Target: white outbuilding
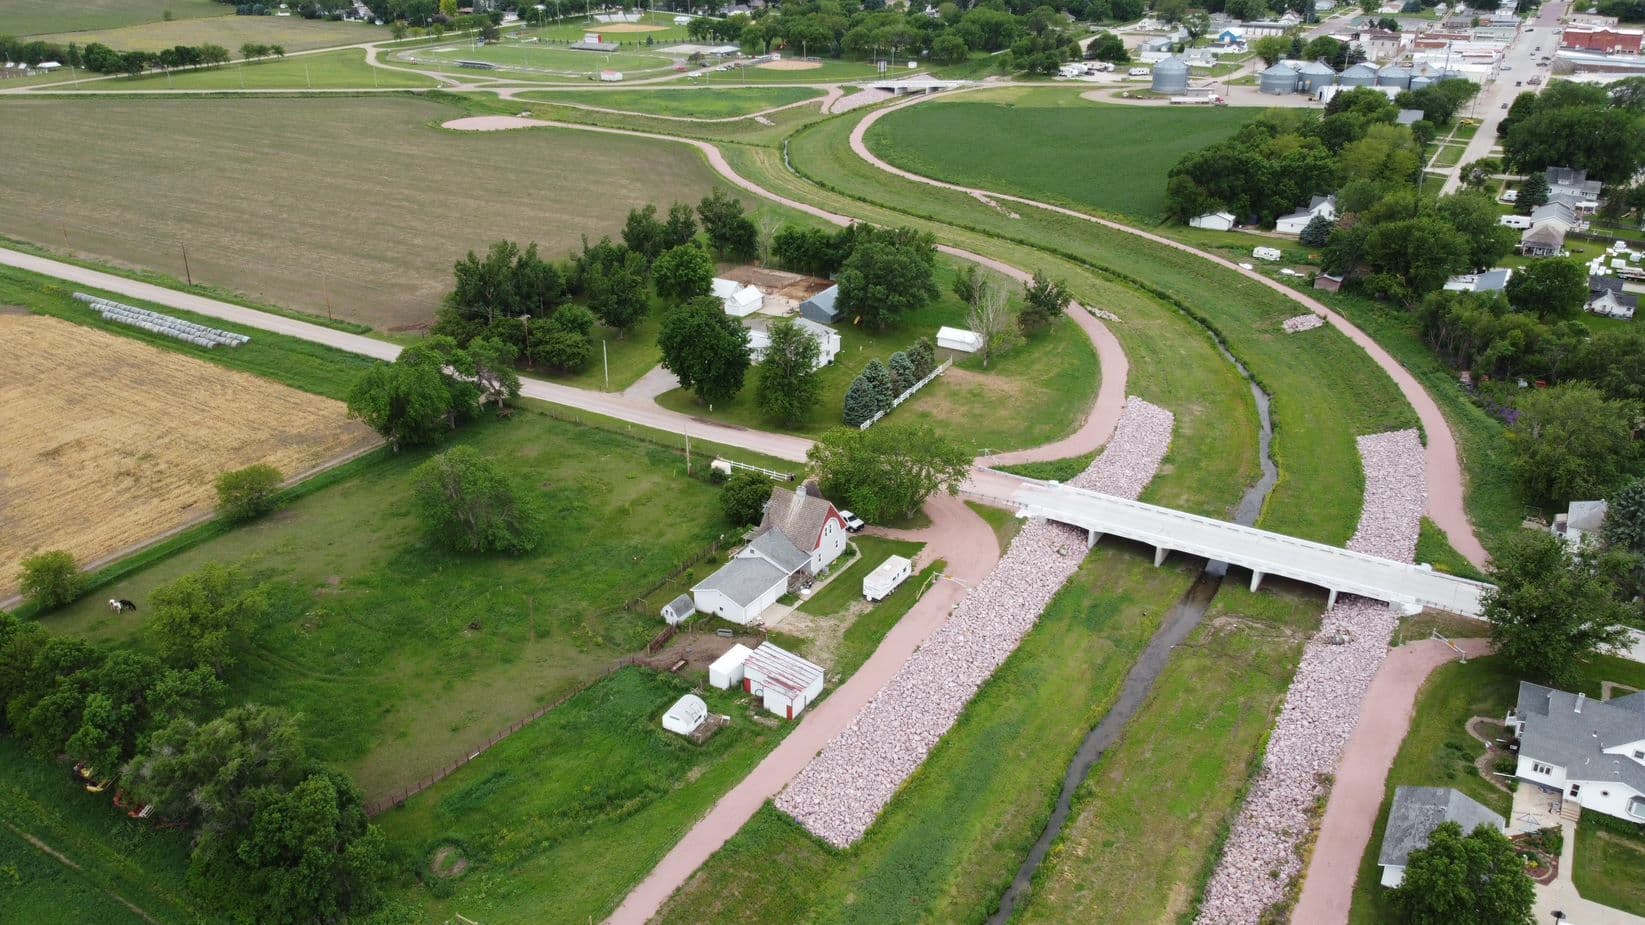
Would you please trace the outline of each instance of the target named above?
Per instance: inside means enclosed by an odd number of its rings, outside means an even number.
[[[882,600],[896,590],[912,573],[912,561],[905,557],[891,555],[863,579],[863,592],[866,600],[878,602]]]
[[[1259,246],[1253,249],[1253,257],[1267,261],[1279,261],[1283,255],[1279,249],[1270,247]]]
[[[692,599],[688,594],[682,594],[663,607],[660,614],[669,626],[677,625],[697,612]]]
[[[983,343],[982,335],[969,330],[944,326],[939,328],[937,336],[937,345],[942,348],[965,353],[974,353],[982,349]]]
[[[1218,211],[1204,214],[1191,218],[1188,224],[1192,227],[1223,231],[1231,231],[1236,223],[1236,218],[1233,213],[1225,211]]]
[[[739,643],[734,645],[709,666],[709,684],[717,689],[727,690],[734,686],[741,686],[744,676],[744,666],[753,650]]]
[[[713,278],[711,285],[711,292],[715,297],[720,299],[726,313],[739,318],[746,317],[757,311],[763,306],[764,296],[756,287],[721,278]]]
[[[791,720],[796,717],[822,693],[825,673],[821,667],[766,641],[756,648],[744,663],[744,691],[761,698],[764,706],[768,711]]]
[[[693,694],[685,694],[670,707],[663,717],[662,724],[665,730],[689,737],[707,719],[708,711],[706,703],[699,697]]]

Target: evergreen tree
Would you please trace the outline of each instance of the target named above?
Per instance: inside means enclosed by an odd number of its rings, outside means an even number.
[[[1528,215],[1533,211],[1548,202],[1550,190],[1545,175],[1540,171],[1533,171],[1519,189],[1516,204],[1517,211],[1521,214]]]
[[[1328,242],[1330,233],[1334,227],[1334,223],[1323,215],[1315,215],[1304,228],[1299,237],[1299,243],[1306,247],[1315,248],[1324,247]]]
[[[859,375],[852,383],[845,396],[843,419],[845,424],[855,427],[877,414],[875,390],[871,382],[864,375]]]
[[[908,349],[908,355],[913,367],[916,380],[925,378],[935,370],[936,366],[934,346],[929,338],[921,337]]]
[[[865,367],[861,375],[869,384],[874,403],[874,413],[890,411],[892,399],[898,394],[893,391],[893,381],[890,373],[884,364],[877,357]]]
[[[893,395],[900,395],[921,378],[915,374],[913,363],[907,353],[899,351],[892,354],[888,361],[889,370],[892,378]]]

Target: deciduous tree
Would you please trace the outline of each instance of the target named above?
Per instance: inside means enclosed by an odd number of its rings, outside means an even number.
[[[768,343],[757,371],[756,401],[761,410],[786,426],[794,426],[807,419],[820,398],[821,390],[818,368],[820,357],[820,345],[815,337],[791,319],[778,319],[767,326]]]
[[[1514,467],[1521,484],[1532,498],[1553,502],[1600,498],[1617,486],[1637,456],[1633,441],[1635,423],[1641,412],[1636,402],[1605,399],[1597,389],[1587,383],[1573,382],[1523,393],[1518,403],[1518,416],[1509,431]]]
[[[262,619],[267,610],[267,599],[261,588],[252,584],[241,571],[210,562],[194,573],[182,576],[152,592],[149,602],[153,612],[146,627],[155,648],[166,662],[181,669],[208,667],[219,676],[231,662],[231,649],[234,638]]]
[[[48,550],[27,557],[22,560],[19,578],[19,589],[24,598],[41,609],[52,609],[73,602],[84,592],[86,577],[81,571],[73,555],[65,550]]]
[[[1043,329],[1057,318],[1062,316],[1072,301],[1072,296],[1062,281],[1053,279],[1037,270],[1024,292],[1024,306],[1018,319],[1024,334],[1031,335]]]
[[[939,295],[934,281],[935,241],[930,234],[907,228],[883,229],[864,227],[858,230],[850,253],[838,275],[838,305],[846,315],[861,319],[863,324],[881,329],[930,302]]]
[[[732,525],[740,527],[759,523],[763,516],[765,506],[773,491],[773,484],[768,477],[753,472],[738,471],[721,488],[719,500],[723,514]]]
[[[458,552],[519,554],[532,551],[540,544],[545,518],[540,503],[525,490],[512,484],[498,466],[471,447],[459,446],[429,459],[413,472],[412,489],[425,525],[438,540]]]
[[[708,297],[693,300],[671,310],[663,321],[659,337],[663,366],[676,374],[684,387],[692,389],[702,402],[712,404],[728,400],[740,390],[750,364],[749,332],[736,318],[726,315],[718,298]]]
[[[1457,822],[1444,822],[1429,834],[1426,846],[1412,851],[1407,859],[1403,882],[1389,894],[1393,904],[1411,925],[1531,925],[1536,892],[1515,849],[1502,832],[1486,824],[1465,835]]]
[[[1491,624],[1493,644],[1518,671],[1563,687],[1573,683],[1582,661],[1618,642],[1625,634],[1619,625],[1638,616],[1637,606],[1621,602],[1611,576],[1591,551],[1573,552],[1563,539],[1545,531],[1521,530],[1507,538],[1491,562],[1491,578],[1496,586],[1485,594],[1483,614]]]
[[[821,436],[807,455],[828,497],[841,499],[867,521],[882,522],[912,515],[930,494],[943,489],[954,494],[969,472],[970,454],[926,425],[901,426],[883,423],[866,430],[835,428]]]
[[[714,266],[707,253],[694,244],[686,244],[666,250],[656,260],[652,268],[653,284],[658,295],[668,303],[677,304],[693,299],[709,295],[712,289]]]
[[[218,512],[230,521],[250,520],[269,512],[274,506],[275,493],[284,479],[278,469],[269,464],[256,464],[247,467],[222,473],[216,478],[215,485],[218,496]]]
[[[1585,265],[1571,259],[1549,258],[1534,261],[1515,271],[1507,283],[1506,296],[1515,310],[1535,315],[1545,322],[1575,317],[1581,312],[1588,298],[1588,276]]]

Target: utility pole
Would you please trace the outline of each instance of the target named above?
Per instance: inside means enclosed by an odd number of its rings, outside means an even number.
[[[182,255],[185,266],[185,272],[188,285],[192,287],[192,277],[186,248],[186,244],[181,244]]]

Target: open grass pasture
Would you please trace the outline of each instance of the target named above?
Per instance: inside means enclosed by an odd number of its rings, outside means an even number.
[[[662,89],[599,91],[594,90],[540,91],[522,95],[526,99],[611,109],[644,114],[699,119],[712,119],[744,116],[764,110],[821,97],[823,91],[816,88],[780,86],[760,87],[713,87],[703,86],[686,89]]]
[[[1307,637],[1315,630],[1324,603],[1316,592],[1289,587],[1253,594],[1235,582],[1224,582],[1200,626],[1176,653],[1119,742],[1105,754],[1076,793],[1073,814],[1035,880],[1028,902],[1012,921],[1026,923],[1100,921],[1121,907],[1136,921],[1173,922],[1184,920],[1218,857],[1224,832],[1237,814],[1244,788],[1255,771]]]
[[[557,258],[580,245],[581,235],[618,234],[628,209],[650,202],[697,201],[713,187],[711,173],[698,154],[680,145],[590,133],[558,131],[457,133],[434,127],[463,111],[426,100],[373,98],[15,100],[0,104],[0,156],[12,181],[0,203],[0,232],[55,250],[184,276],[183,246],[195,281],[228,288],[255,300],[389,328],[428,322],[451,284],[451,265],[468,250],[482,251],[494,240],[536,241],[544,255]]]
[[[67,549],[85,564],[212,513],[216,502],[213,480],[222,471],[268,462],[290,477],[379,442],[365,426],[347,420],[342,404],[187,356],[53,318],[12,312],[0,313],[0,340],[10,347],[11,358],[0,372],[0,455],[0,592],[14,592],[21,559],[42,549]],[[67,368],[81,378],[71,387],[61,381]]]
[[[426,45],[395,52],[387,58],[388,63],[472,78],[476,76],[531,81],[559,82],[593,80],[604,70],[619,71],[628,79],[663,75],[684,64],[684,58],[651,46],[628,42],[636,36],[615,34],[609,38],[625,42],[619,51],[607,52],[573,49],[562,41],[557,43],[537,42],[511,36],[479,47],[465,37],[444,44]],[[470,61],[488,64],[489,68],[466,67],[461,63]]]
[[[844,852],[830,849],[768,804],[673,896],[658,919],[662,924],[729,920],[807,923],[981,923],[995,903],[1049,814],[1068,761],[1084,736],[1117,696],[1124,675],[1168,608],[1192,582],[1192,569],[1180,562],[1155,570],[1143,553],[1104,542],[1053,602],[1036,627],[970,703],[963,715],[860,843]]]
[[[152,22],[161,22],[167,10],[177,19],[233,16],[233,7],[210,0],[76,0],[71,4],[55,0],[7,0],[0,8],[0,34],[27,36],[96,30],[106,30]]]
[[[0,923],[70,922],[127,925],[161,922],[171,925],[192,925],[209,921],[193,904],[183,887],[190,845],[187,833],[162,831],[148,823],[131,820],[113,806],[109,794],[91,795],[72,777],[68,767],[27,754],[14,740],[0,738]]]
[[[120,619],[92,599],[46,617],[48,627],[112,643],[143,646],[148,597],[154,588],[213,561],[230,564],[267,583],[271,607],[265,620],[243,628],[227,679],[233,699],[278,704],[305,715],[304,732],[318,756],[347,770],[373,798],[422,778],[541,705],[580,689],[662,628],[654,612],[632,613],[621,606],[704,549],[724,531],[714,486],[686,476],[680,454],[621,433],[562,421],[526,407],[510,421],[473,425],[454,438],[498,462],[515,481],[534,487],[549,516],[538,552],[515,558],[456,555],[424,536],[408,493],[411,472],[428,451],[385,455],[347,479],[313,492],[272,515],[119,579],[98,594],[138,601],[140,612]]]
[[[1517,698],[1519,676],[1497,655],[1441,666],[1430,676],[1419,693],[1411,726],[1390,770],[1381,809],[1358,870],[1349,925],[1379,925],[1396,920],[1379,881],[1380,871],[1376,864],[1395,787],[1403,785],[1454,787],[1507,818],[1512,804],[1511,794],[1482,778],[1472,764],[1485,750],[1465,729],[1467,721],[1474,716],[1504,717]],[[1645,665],[1603,655],[1583,664],[1577,690],[1599,699],[1602,681],[1611,681],[1634,688],[1645,688]],[[1579,891],[1590,898],[1605,900],[1589,891],[1611,896],[1639,891],[1637,882],[1608,883],[1604,872],[1595,871],[1585,887],[1579,879]],[[1625,863],[1621,869],[1635,878],[1644,867]],[[1582,835],[1579,831],[1577,871],[1581,878]]]
[[[419,908],[415,921],[447,921],[460,914],[488,924],[601,921],[716,799],[739,781],[792,726],[758,721],[750,700],[736,692],[704,691],[711,712],[732,716],[732,722],[701,747],[661,728],[660,716],[678,697],[694,689],[689,679],[630,667],[600,682],[492,749],[449,778],[379,818],[401,861],[396,899]],[[431,872],[437,858],[441,877]]]
[[[219,10],[232,14],[232,6],[211,3],[202,5],[216,8],[193,18],[179,18],[170,22],[159,21],[159,15],[133,24],[71,32],[60,29],[39,37],[46,41],[76,42],[82,45],[97,42],[118,50],[157,51],[178,45],[218,44],[238,55],[238,48],[246,42],[281,45],[289,52],[390,39],[389,29],[364,23],[309,20],[298,17],[211,15]],[[168,4],[180,11],[196,7],[194,0]],[[150,7],[159,6],[154,0],[140,0],[122,6]],[[100,0],[101,5],[114,6],[107,0]]]
[[[144,90],[218,90],[416,88],[431,88],[437,84],[433,79],[403,70],[369,66],[363,49],[345,49],[336,51],[282,58],[267,58],[210,68],[189,70],[172,73],[149,73],[133,77],[117,77],[68,85],[65,89],[103,93]]]
[[[1210,107],[1142,107],[1102,104],[1082,99],[1077,91],[1047,88],[1012,88],[979,92],[907,108],[882,119],[870,130],[867,141],[878,155],[904,169],[951,182],[1008,192],[1079,208],[1118,213],[1152,222],[1164,212],[1166,173],[1183,155],[1227,136],[1258,112],[1253,109]]]

